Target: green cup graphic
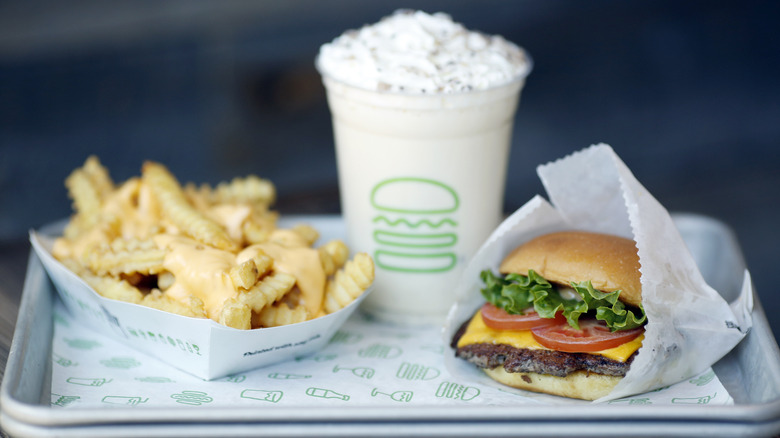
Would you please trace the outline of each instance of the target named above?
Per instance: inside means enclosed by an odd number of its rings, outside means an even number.
[[[66,380],[69,383],[84,386],[91,386],[98,387],[103,385],[112,381],[112,379],[98,378],[87,378],[71,377]]]
[[[672,398],[671,402],[674,404],[707,404],[714,399],[717,393],[711,395],[707,395],[699,397]]]
[[[105,396],[101,401],[106,404],[122,405],[131,406],[135,406],[142,403],[146,403],[149,399],[136,396]]]
[[[269,402],[274,403],[278,403],[282,399],[283,395],[283,391],[273,390],[247,389],[242,391],[240,397],[243,398],[256,400]]]
[[[452,249],[459,239],[456,233],[457,224],[455,216],[460,203],[457,193],[448,185],[431,179],[415,177],[397,177],[381,181],[371,190],[371,204],[375,210],[373,238],[376,246],[373,256],[378,268],[390,271],[412,273],[430,273],[445,272],[454,268],[457,263],[457,256]],[[408,195],[414,193],[414,197]]]

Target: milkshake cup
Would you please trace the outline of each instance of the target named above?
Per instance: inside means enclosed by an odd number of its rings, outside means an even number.
[[[342,211],[346,224],[348,245],[356,251],[364,251],[373,257],[376,266],[375,291],[363,302],[363,310],[380,319],[401,323],[423,324],[443,322],[454,300],[452,292],[462,269],[484,240],[501,221],[506,173],[515,112],[530,62],[522,51],[526,65],[511,77],[480,88],[458,82],[459,88],[442,91],[443,85],[434,90],[408,91],[411,87],[382,84],[373,88],[332,74],[334,68],[325,64],[322,50],[317,65],[322,76],[333,121]],[[451,72],[443,84],[453,84],[455,75]]]

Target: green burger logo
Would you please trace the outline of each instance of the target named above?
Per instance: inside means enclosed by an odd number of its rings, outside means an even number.
[[[452,250],[458,240],[456,232],[457,225],[455,214],[459,206],[459,196],[450,186],[435,180],[413,177],[389,178],[380,182],[371,190],[371,204],[375,209],[373,239],[377,246],[374,255],[374,261],[379,268],[391,271],[414,273],[432,273],[449,271],[457,264],[457,256]],[[415,192],[416,196],[411,197],[407,194]]]

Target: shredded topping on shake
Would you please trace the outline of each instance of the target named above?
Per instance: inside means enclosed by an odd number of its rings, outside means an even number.
[[[321,73],[336,80],[365,89],[406,93],[453,93],[491,88],[524,76],[530,71],[530,61],[523,50],[500,36],[492,36],[468,30],[445,13],[428,14],[420,11],[400,10],[375,24],[365,26],[358,30],[350,30],[321,47],[317,61]]]

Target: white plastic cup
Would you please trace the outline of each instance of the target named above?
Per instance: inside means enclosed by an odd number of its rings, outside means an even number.
[[[452,292],[462,268],[501,220],[506,175],[514,118],[525,75],[510,83],[490,89],[448,94],[407,94],[366,90],[337,81],[323,74],[323,79],[332,116],[337,158],[342,211],[346,223],[348,244],[353,252],[366,252],[373,257],[376,266],[375,291],[363,302],[363,310],[377,318],[398,323],[419,324],[442,323],[455,298]]]

